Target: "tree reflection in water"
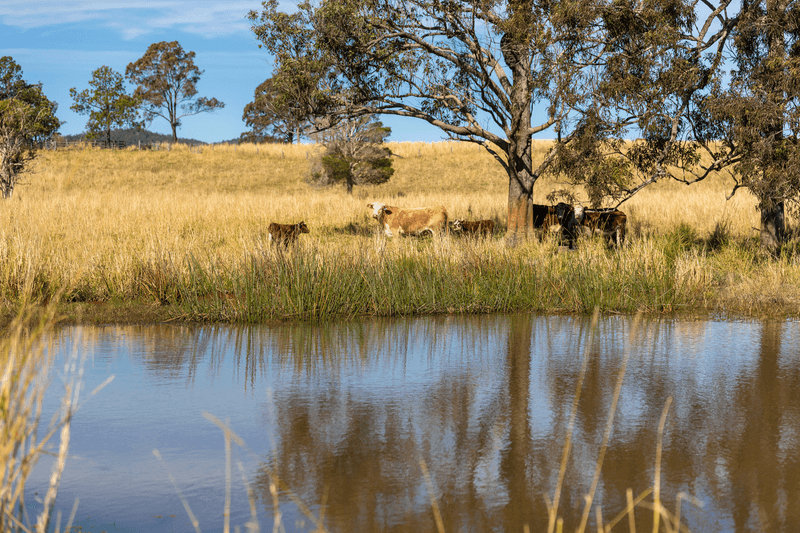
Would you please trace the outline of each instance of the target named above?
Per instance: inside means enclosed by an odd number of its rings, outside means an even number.
[[[111,337],[127,339],[131,359],[140,361],[146,378],[160,383],[155,392],[200,389],[203,398],[235,405],[233,430],[259,443],[261,465],[248,474],[260,497],[260,513],[271,514],[270,471],[317,514],[325,504],[325,525],[332,531],[436,531],[430,499],[418,461],[426,462],[446,531],[544,531],[548,523],[545,494],[552,496],[584,352],[588,358],[559,511],[567,531],[577,527],[594,470],[625,349],[632,351],[595,500],[606,520],[625,508],[628,487],[637,495],[652,486],[658,423],[667,397],[674,399],[667,423],[662,462],[662,501],[671,509],[680,491],[701,499],[703,510],[684,503],[681,515],[693,531],[800,531],[800,453],[800,326],[795,323],[752,323],[644,321],[632,343],[630,317],[602,318],[592,338],[589,318],[520,315],[356,321],[336,324],[245,327],[210,326],[198,327],[155,326],[117,328]],[[651,528],[652,512],[642,507],[635,514],[638,527]],[[287,516],[298,516],[284,491],[281,504]],[[167,423],[151,424],[164,430],[177,415],[164,412]],[[310,529],[286,519],[287,531]],[[204,428],[181,427],[181,431],[202,435]],[[593,509],[588,529],[596,532]],[[614,529],[627,531],[627,520]],[[149,398],[140,397],[142,413]],[[237,427],[251,419],[254,427]]]
[[[588,338],[588,322],[577,318],[541,319],[527,315],[480,319],[443,318],[383,323],[379,321],[308,330],[288,328],[270,339],[283,364],[308,379],[303,386],[279,388],[274,398],[276,449],[264,464],[307,503],[326,502],[327,525],[334,531],[434,531],[433,513],[418,462],[421,457],[429,465],[446,531],[544,530],[548,521],[544,493],[552,493],[583,348]],[[669,419],[663,463],[663,501],[674,502],[678,492],[704,487],[712,494],[696,494],[713,505],[711,512],[683,511],[691,523],[724,527],[732,516],[736,530],[748,530],[754,519],[747,503],[759,498],[760,523],[783,529],[798,518],[784,503],[787,489],[798,496],[797,477],[782,475],[779,445],[782,412],[776,405],[798,405],[795,391],[784,386],[775,388],[777,348],[764,341],[755,380],[736,375],[738,408],[731,412],[705,389],[714,379],[699,380],[694,370],[709,363],[669,353],[680,325],[654,322],[643,329],[635,357],[635,367],[626,381],[596,500],[608,517],[623,509],[628,487],[637,494],[652,485],[658,420],[667,397],[676,397],[676,406]],[[567,527],[577,525],[596,460],[622,354],[627,332],[624,321],[604,325],[590,351],[586,380],[578,414],[574,446],[560,508]],[[731,461],[728,483],[744,488],[731,491],[717,484],[713,445],[707,450],[697,441],[716,442]],[[412,353],[423,350],[428,376],[425,386],[405,380]],[[386,373],[386,387],[354,384],[354,365]],[[267,469],[259,473],[257,483],[269,506]],[[791,486],[785,489],[759,488],[759,484],[781,478]],[[640,508],[636,514],[638,524],[652,523],[652,512]],[[452,344],[458,343],[465,360],[454,364]],[[737,455],[763,457],[763,465],[736,459]],[[720,423],[719,418],[736,414],[742,423]],[[495,363],[474,359],[483,349]],[[715,425],[728,429],[721,434],[710,434]],[[748,441],[744,435],[761,435]]]

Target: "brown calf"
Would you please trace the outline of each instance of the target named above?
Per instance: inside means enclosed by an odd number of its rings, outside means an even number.
[[[294,244],[298,237],[302,233],[309,233],[309,230],[304,221],[296,224],[285,224],[271,223],[268,228],[270,244],[277,245],[282,243],[286,249],[290,244]]]
[[[585,235],[603,235],[607,242],[621,247],[624,243],[626,230],[627,216],[621,211],[614,209],[587,209],[579,206],[575,208],[575,217],[581,228],[581,232]]]
[[[488,220],[471,221],[457,220],[453,221],[453,232],[460,232],[464,234],[479,236],[481,235],[489,237],[494,233],[495,225],[495,221],[486,219]]]

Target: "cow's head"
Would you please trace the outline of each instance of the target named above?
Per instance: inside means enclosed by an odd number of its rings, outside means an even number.
[[[559,223],[563,226],[567,224],[574,216],[574,210],[572,206],[563,202],[559,202],[555,207],[555,213]]]
[[[299,232],[300,233],[309,233],[309,230],[307,226],[304,221],[301,221],[301,222],[295,225],[295,226]]]
[[[585,209],[582,205],[578,205],[574,207],[574,211],[575,219],[577,223],[582,224],[583,220],[585,216]]]
[[[377,220],[380,220],[384,214],[391,214],[391,210],[387,209],[387,205],[377,202],[366,204],[368,208],[373,210],[372,216]]]
[[[462,231],[463,229],[462,223],[463,221],[459,219],[455,219],[452,224],[452,228],[454,232]]]

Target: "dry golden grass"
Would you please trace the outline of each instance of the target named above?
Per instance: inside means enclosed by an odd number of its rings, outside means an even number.
[[[244,270],[253,255],[267,252],[266,229],[270,222],[291,223],[304,220],[312,231],[299,240],[328,264],[361,252],[365,246],[383,250],[387,243],[369,236],[377,231],[365,204],[375,200],[399,206],[446,205],[451,218],[493,218],[504,228],[509,181],[500,165],[479,146],[464,143],[444,142],[436,143],[390,143],[396,155],[394,176],[387,184],[358,188],[349,196],[342,188],[315,188],[304,182],[312,156],[319,148],[313,145],[251,145],[190,148],[181,144],[159,151],[80,149],[42,152],[34,172],[9,201],[0,203],[0,298],[7,307],[24,295],[47,295],[64,286],[73,301],[138,298],[133,286],[141,283],[143,264],[149,272],[171,268],[188,277],[186,264],[194,261],[206,272],[216,269],[230,274]],[[704,240],[722,223],[729,238],[742,242],[753,239],[758,220],[754,197],[740,191],[730,202],[725,199],[732,182],[722,174],[690,187],[672,182],[659,183],[641,192],[621,208],[629,215],[630,242],[655,259],[652,240],[690,229],[694,239]],[[786,301],[785,280],[799,278],[792,260],[754,268],[750,274],[742,274],[742,254],[735,250],[710,258],[695,251],[677,259],[675,275],[705,294],[710,286],[735,299],[739,288],[758,292],[756,309],[776,294]],[[566,184],[543,178],[536,185],[536,201],[544,204],[547,193]],[[446,253],[457,261],[469,262],[476,251],[457,243]],[[425,253],[414,240],[389,244],[398,254]],[[480,254],[506,254],[501,240],[485,243]],[[588,262],[606,263],[604,249],[586,245],[585,251],[595,254]],[[534,157],[543,158],[550,143],[538,141]],[[635,270],[637,262],[633,261],[622,269]],[[800,297],[791,290],[789,302]],[[732,277],[719,273],[730,268]]]
[[[341,189],[317,189],[304,182],[310,159],[318,148],[314,145],[216,146],[193,150],[180,144],[167,151],[107,151],[92,149],[44,152],[28,185],[17,189],[12,209],[0,208],[5,219],[15,210],[26,219],[31,216],[40,221],[47,234],[68,232],[70,226],[90,231],[100,239],[124,233],[139,242],[138,233],[172,239],[176,230],[186,238],[190,232],[229,237],[274,221],[287,222],[303,219],[323,236],[350,223],[368,223],[366,203],[374,199],[399,205],[446,205],[452,218],[494,218],[505,220],[509,181],[500,165],[480,147],[466,143],[443,142],[439,143],[390,143],[396,156],[394,177],[383,186],[357,187],[352,198]],[[759,219],[752,196],[741,191],[730,201],[725,200],[731,181],[718,176],[691,187],[666,181],[646,189],[623,206],[634,229],[649,234],[665,234],[683,222],[702,235],[712,231],[717,222],[728,222],[732,236],[752,236]],[[536,185],[535,201],[546,203],[547,193],[566,184],[542,178]],[[548,142],[537,142],[536,156],[543,158]]]

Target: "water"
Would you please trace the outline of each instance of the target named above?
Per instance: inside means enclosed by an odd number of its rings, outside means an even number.
[[[591,490],[620,371],[626,369],[594,499],[606,524],[625,508],[627,488],[636,496],[653,486],[659,421],[668,398],[672,398],[663,439],[660,495],[672,513],[681,492],[696,500],[681,499],[681,520],[694,531],[800,531],[800,325],[788,322],[643,321],[622,317],[601,318],[593,337],[590,318],[509,315],[360,321],[321,326],[303,325],[238,327],[165,325],[63,328],[55,336],[59,359],[76,350],[85,355],[85,392],[114,375],[114,382],[84,403],[74,420],[69,456],[56,507],[66,516],[78,498],[77,524],[85,531],[194,531],[178,492],[184,497],[203,531],[222,531],[225,494],[225,443],[222,431],[203,414],[208,413],[229,424],[247,447],[233,446],[231,526],[244,530],[252,515],[243,476],[252,490],[261,531],[272,531],[276,514],[269,482],[276,484],[282,524],[287,532],[314,530],[314,521],[302,512],[299,501],[331,531],[436,531],[431,494],[447,531],[546,531],[546,497],[552,500],[585,354],[586,366],[559,508],[568,531],[580,524],[585,495]],[[45,456],[28,485],[29,512],[36,512],[35,491],[41,492],[53,461]],[[59,367],[45,406],[45,421],[58,406]],[[641,508],[634,514],[638,530],[652,530],[652,512]],[[587,530],[597,531],[595,506],[590,510]],[[613,530],[628,531],[627,516]],[[430,471],[429,481],[422,475],[421,460]]]

